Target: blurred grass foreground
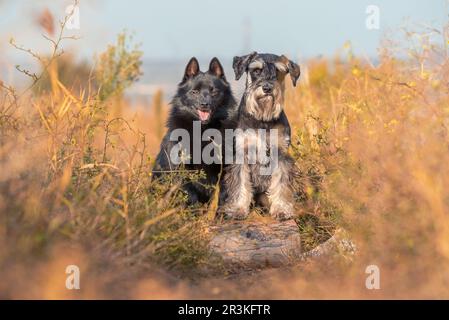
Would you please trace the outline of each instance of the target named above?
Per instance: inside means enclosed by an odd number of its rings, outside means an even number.
[[[298,200],[298,223],[305,247],[312,248],[336,225],[345,228],[359,248],[352,262],[344,257],[309,263],[283,270],[271,270],[238,277],[228,276],[228,272],[208,249],[208,216],[200,214],[204,208],[185,207],[185,195],[174,186],[176,177],[167,177],[166,181],[152,181],[150,170],[162,136],[168,108],[161,92],[156,94],[150,107],[131,108],[123,93],[141,76],[141,53],[127,34],[120,34],[116,43],[97,56],[95,66],[77,63],[72,55],[61,51],[63,42],[77,39],[64,39],[64,21],[57,27],[44,23],[53,54],[46,57],[27,51],[42,67],[37,74],[18,68],[30,81],[30,87],[21,93],[2,81],[0,89],[0,298],[262,298],[449,298],[449,76],[448,41],[449,29],[407,31],[401,43],[382,43],[377,64],[354,56],[349,42],[335,58],[312,59],[301,64],[304,71],[300,87],[287,86],[285,108],[293,129],[292,153],[302,174],[298,183],[302,195]],[[66,266],[75,264],[81,269],[81,290],[66,290]],[[381,290],[367,290],[365,268],[373,264],[379,266],[381,273]],[[196,179],[197,175],[185,172],[185,179]],[[11,41],[19,51],[24,49]]]

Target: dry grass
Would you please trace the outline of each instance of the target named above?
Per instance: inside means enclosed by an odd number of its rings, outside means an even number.
[[[126,37],[121,36],[117,46],[109,48],[100,58],[100,68],[82,90],[63,84],[56,70],[48,73],[52,86],[47,90],[20,95],[3,83],[0,92],[0,298],[202,298],[206,297],[253,298],[449,298],[449,241],[449,135],[449,65],[446,30],[441,33],[425,30],[419,33],[407,33],[410,41],[400,45],[385,44],[376,66],[352,56],[350,46],[345,46],[347,56],[307,62],[308,73],[299,88],[287,90],[286,111],[294,130],[293,154],[302,173],[301,185],[305,192],[298,203],[299,223],[305,246],[312,247],[338,225],[345,227],[358,246],[358,253],[353,262],[340,258],[304,264],[297,268],[227,278],[216,276],[203,280],[197,275],[221,265],[207,250],[206,217],[199,215],[197,208],[182,208],[186,195],[172,187],[180,177],[171,177],[166,182],[151,182],[150,171],[152,159],[158,150],[168,107],[157,94],[152,109],[130,109],[121,93],[140,75],[139,51],[126,46]],[[82,270],[82,291],[69,291],[64,288],[66,264],[77,264]],[[365,266],[376,263],[381,269],[381,291],[370,291],[365,288]],[[397,58],[402,47],[406,58]],[[193,180],[196,174],[185,173]]]

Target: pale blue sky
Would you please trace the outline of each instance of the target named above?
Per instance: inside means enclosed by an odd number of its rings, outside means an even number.
[[[80,40],[64,42],[65,51],[74,52],[75,56],[92,61],[95,53],[102,52],[109,44],[114,42],[117,34],[124,29],[134,33],[136,42],[142,43],[141,49],[144,53],[143,77],[135,89],[145,94],[153,92],[157,88],[161,88],[170,95],[181,78],[186,63],[190,57],[196,56],[199,60],[203,70],[213,56],[217,56],[224,66],[229,79],[233,80],[231,65],[233,56],[253,50],[287,55],[301,63],[308,58],[323,55],[333,55],[349,40],[355,53],[376,60],[380,40],[388,32],[398,33],[398,28],[406,24],[423,23],[439,29],[448,21],[448,0],[229,0],[80,0],[80,30],[69,31],[67,35],[78,35]],[[47,7],[58,20],[64,17],[66,8],[73,0],[0,0],[0,78],[16,85],[25,84],[28,79],[13,69],[17,63],[33,72],[39,69],[30,56],[16,50],[7,43],[13,36],[17,42],[42,54],[49,51],[49,44],[41,35],[43,31],[36,23],[36,17]],[[380,10],[380,30],[368,30],[365,25],[367,16],[366,9],[368,5],[377,5]],[[237,89],[239,83],[233,83]]]
[[[291,55],[304,57],[333,54],[346,40],[351,40],[355,51],[375,57],[379,41],[386,30],[399,27],[408,19],[413,22],[430,24],[438,28],[448,21],[447,0],[306,0],[228,0],[224,1],[204,0],[165,0],[161,1],[145,0],[81,0],[80,10],[81,28],[78,33],[83,38],[70,46],[86,57],[91,57],[93,53],[104,49],[114,38],[119,31],[125,28],[134,32],[136,40],[141,43],[146,58],[185,59],[191,56],[208,57],[215,55],[226,58],[241,53],[249,48],[259,51],[283,53]],[[47,6],[57,16],[61,17],[66,6],[73,2],[64,0],[0,0],[0,50],[9,52],[5,43],[11,35],[20,43],[25,43],[39,48],[44,41],[39,37],[40,31],[35,25],[33,16]],[[380,30],[369,30],[365,27],[366,11],[367,5],[377,5],[380,9]]]

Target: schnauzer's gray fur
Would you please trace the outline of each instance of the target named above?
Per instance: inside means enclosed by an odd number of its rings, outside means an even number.
[[[293,214],[293,199],[292,180],[294,162],[287,152],[290,142],[290,127],[286,116],[283,110],[285,84],[284,80],[286,73],[290,74],[294,86],[300,74],[299,66],[285,57],[272,54],[259,54],[254,52],[245,56],[234,58],[233,66],[237,81],[246,71],[247,75],[246,88],[239,107],[239,116],[237,129],[243,129],[245,142],[243,146],[245,155],[243,164],[235,163],[226,167],[222,182],[220,198],[219,213],[230,219],[245,219],[249,213],[251,204],[254,200],[267,209],[274,218],[284,220],[292,218]],[[271,175],[262,175],[261,170],[267,165],[259,162],[251,164],[248,160],[248,149],[261,146],[267,156],[273,153],[273,148],[278,148],[278,158],[277,165]],[[271,129],[278,129],[278,145],[271,146],[268,132],[265,141],[250,131],[264,128],[267,132]]]

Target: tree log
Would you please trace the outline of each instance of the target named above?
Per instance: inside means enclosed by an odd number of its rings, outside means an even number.
[[[210,245],[212,251],[221,256],[226,266],[232,269],[258,269],[270,267],[278,267],[290,265],[307,259],[320,258],[328,256],[332,254],[354,253],[355,247],[353,243],[347,239],[345,234],[341,229],[337,229],[334,235],[329,239],[308,252],[303,252],[301,248],[301,240],[297,224],[292,220],[282,222],[267,223],[257,222],[231,222],[209,227],[212,235]]]

